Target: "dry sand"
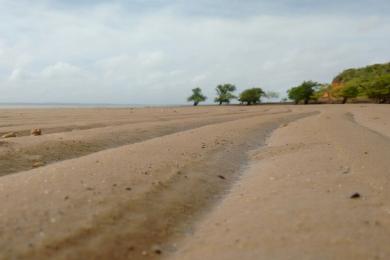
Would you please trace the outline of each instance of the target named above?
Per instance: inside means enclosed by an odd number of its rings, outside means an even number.
[[[221,259],[388,259],[390,255],[390,171],[390,107],[377,105],[335,105],[331,106],[278,106],[117,109],[22,109],[0,110],[0,133],[15,131],[18,137],[0,140],[0,259],[9,259]],[[29,136],[30,128],[42,128],[43,136]],[[351,199],[356,192],[360,197]]]

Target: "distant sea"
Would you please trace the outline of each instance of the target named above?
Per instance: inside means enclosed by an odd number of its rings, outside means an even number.
[[[0,109],[3,108],[59,108],[131,108],[154,107],[164,107],[179,106],[183,106],[181,105],[166,105],[160,104],[162,105],[155,104],[149,105],[151,104],[119,104],[97,103],[0,103]]]

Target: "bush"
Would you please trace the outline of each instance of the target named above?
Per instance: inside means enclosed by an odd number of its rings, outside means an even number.
[[[287,91],[288,95],[288,98],[292,100],[297,104],[301,101],[304,101],[304,104],[308,104],[310,100],[314,98],[315,91],[320,87],[320,84],[316,82],[312,81],[304,81],[301,85],[292,88]]]
[[[248,105],[259,103],[260,103],[260,101],[261,97],[265,95],[265,92],[260,88],[253,88],[245,90],[240,94],[239,101],[247,104]]]

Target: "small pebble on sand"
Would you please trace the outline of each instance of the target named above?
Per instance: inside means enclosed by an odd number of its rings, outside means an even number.
[[[30,134],[33,136],[38,136],[42,135],[42,130],[39,128],[35,128],[31,130]]]
[[[162,250],[161,250],[160,246],[156,245],[152,247],[152,251],[156,254],[158,255],[162,254]]]
[[[357,199],[361,198],[361,197],[360,193],[357,193],[357,192],[353,194],[349,197],[352,199]]]
[[[342,173],[344,174],[348,174],[350,172],[350,168],[349,167],[345,167],[345,169],[344,167]]]

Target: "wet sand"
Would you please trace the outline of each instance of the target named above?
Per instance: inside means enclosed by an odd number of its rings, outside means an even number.
[[[389,168],[390,142],[390,115],[388,106],[370,105],[329,106],[251,106],[114,109],[21,109],[0,110],[0,133],[16,132],[17,138],[0,139],[0,229],[0,259],[150,259],[155,258],[178,259],[305,259],[385,258],[390,256],[387,245],[390,240]],[[42,128],[43,136],[29,136],[30,128]],[[359,193],[360,198],[350,199],[354,193]]]

